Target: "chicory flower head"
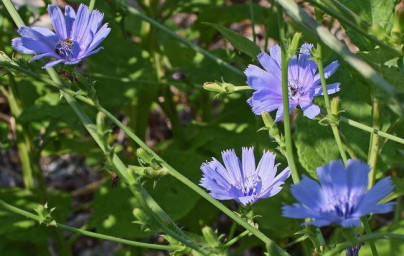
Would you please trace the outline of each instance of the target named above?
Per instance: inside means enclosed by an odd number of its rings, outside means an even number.
[[[247,84],[255,90],[252,97],[247,100],[255,115],[261,115],[263,111],[270,112],[277,110],[275,122],[279,121],[284,117],[284,112],[282,98],[282,87],[281,50],[279,44],[269,49],[270,55],[264,52],[260,53],[257,57],[264,70],[254,65],[249,65],[245,72],[247,79]],[[298,55],[291,58],[288,65],[288,81],[289,109],[290,111],[299,105],[303,111],[305,116],[312,119],[320,113],[320,108],[316,105],[312,103],[314,96],[322,95],[323,91],[320,82],[320,76],[317,72],[318,67],[311,57],[310,53],[313,45],[305,42],[302,46]],[[329,78],[336,70],[340,66],[337,60],[324,68],[325,79]],[[340,82],[327,85],[328,93],[331,94],[339,91]]]
[[[273,196],[282,190],[281,186],[290,175],[289,167],[285,168],[281,173],[276,176],[277,172],[277,166],[280,164],[275,164],[275,159],[276,155],[270,152],[264,152],[257,168],[256,166],[253,147],[249,148],[244,147],[242,150],[242,161],[240,161],[233,149],[223,151],[222,156],[225,167],[213,157],[211,162],[206,162],[201,165],[203,176],[199,184],[209,190],[212,197],[219,200],[235,200],[245,205],[251,204],[259,199]]]
[[[29,61],[37,60],[44,57],[52,57],[56,59],[47,63],[43,68],[48,68],[60,63],[71,65],[76,64],[85,58],[100,51],[102,47],[97,48],[100,43],[106,38],[110,31],[107,23],[101,27],[104,15],[96,10],[89,13],[89,8],[85,5],[81,4],[77,13],[68,4],[65,8],[65,14],[63,15],[61,9],[56,5],[49,5],[48,10],[55,33],[46,28],[40,27],[33,27],[21,26],[17,32],[22,36],[12,40],[12,47],[16,50],[24,54],[38,54]]]
[[[346,228],[360,225],[360,218],[371,213],[386,213],[392,211],[393,207],[393,203],[386,203],[378,204],[378,202],[392,192],[394,187],[389,176],[381,180],[373,187],[367,191],[370,168],[367,164],[359,160],[349,159],[346,168],[341,160],[335,161],[331,161],[328,165],[317,168],[317,174],[321,185],[312,179],[304,175],[301,182],[296,185],[292,185],[291,191],[295,198],[300,202],[292,205],[283,207],[283,216],[285,217],[302,219],[307,218],[315,219],[309,224],[321,227],[331,224],[331,223],[341,225]]]

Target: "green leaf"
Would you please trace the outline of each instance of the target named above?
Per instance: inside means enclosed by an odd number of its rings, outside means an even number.
[[[372,25],[377,25],[381,27],[387,34],[391,29],[393,24],[394,12],[394,0],[376,0],[362,1],[358,0],[354,1],[350,0],[341,0],[342,5],[343,4],[361,17],[365,21]],[[359,49],[364,50],[370,50],[374,48],[374,45],[368,40],[351,29],[346,26],[346,32],[352,41]]]
[[[141,225],[133,223],[136,220],[132,213],[133,209],[139,207],[137,201],[125,186],[120,181],[117,186],[112,189],[111,182],[105,182],[97,191],[93,203],[94,207],[94,211],[89,223],[95,227],[97,232],[109,235],[130,238],[135,238],[146,237],[152,234],[152,232],[146,232],[141,229]]]
[[[237,33],[218,24],[211,23],[207,22],[202,23],[206,24],[214,28],[222,34],[235,48],[253,58],[257,58],[256,57],[261,51],[259,47],[256,44],[245,37]]]

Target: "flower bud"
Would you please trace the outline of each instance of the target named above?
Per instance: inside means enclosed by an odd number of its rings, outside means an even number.
[[[299,43],[302,36],[302,34],[300,33],[295,33],[292,40],[288,46],[287,51],[288,60],[292,58],[296,53],[299,47]]]
[[[404,0],[402,0],[395,8],[394,24],[392,30],[392,35],[395,36],[399,36],[404,33]]]
[[[217,235],[212,229],[212,228],[206,226],[202,228],[202,233],[205,239],[210,246],[210,247],[214,248],[218,248],[220,246],[220,242],[217,240],[219,240]]]
[[[206,90],[214,92],[230,94],[236,91],[235,87],[233,84],[225,82],[220,82],[214,81],[216,82],[206,82],[203,86]]]
[[[150,220],[150,219],[146,213],[142,210],[138,208],[136,208],[133,210],[133,214],[139,224],[145,225],[149,224]]]

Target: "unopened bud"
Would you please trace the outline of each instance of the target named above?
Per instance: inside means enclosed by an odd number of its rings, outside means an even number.
[[[205,239],[210,246],[210,247],[215,248],[219,247],[220,246],[220,242],[217,240],[219,240],[217,235],[210,227],[206,226],[202,228],[202,233]]]
[[[295,33],[292,40],[288,46],[287,51],[287,53],[288,59],[292,58],[296,53],[299,47],[300,40],[302,36],[302,34],[300,33]]]
[[[394,24],[392,30],[393,37],[396,33],[396,35],[402,35],[400,34],[404,33],[404,0],[402,0],[395,8]]]
[[[215,81],[217,82],[206,82],[203,86],[206,90],[219,93],[225,93],[229,94],[235,92],[235,87],[233,84],[225,82],[219,82]]]
[[[145,225],[149,224],[150,220],[150,219],[146,213],[142,210],[138,208],[136,208],[133,210],[133,214],[139,224]]]

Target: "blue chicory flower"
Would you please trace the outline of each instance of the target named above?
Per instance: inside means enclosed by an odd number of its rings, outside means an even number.
[[[349,159],[345,169],[342,160],[332,161],[327,165],[317,168],[317,173],[321,185],[312,179],[304,175],[301,182],[296,185],[292,185],[291,191],[294,196],[300,203],[293,204],[291,207],[287,205],[283,206],[283,216],[285,217],[302,219],[307,218],[315,219],[309,224],[321,227],[331,224],[331,223],[341,225],[346,228],[360,225],[360,218],[371,213],[386,213],[392,211],[393,207],[393,202],[378,204],[378,202],[392,192],[394,187],[391,178],[387,177],[381,180],[367,192],[369,171],[370,167],[365,163],[359,160]]]
[[[17,32],[22,36],[12,40],[12,47],[16,50],[24,54],[38,54],[29,61],[37,60],[44,57],[52,57],[57,59],[47,63],[43,68],[48,68],[60,63],[71,65],[76,64],[85,58],[100,51],[102,47],[97,48],[100,43],[106,38],[110,31],[107,23],[101,27],[104,15],[96,10],[89,13],[89,8],[85,5],[81,4],[77,13],[68,4],[65,8],[65,16],[57,5],[49,5],[48,10],[55,33],[46,28],[40,27],[33,27],[21,26]]]
[[[270,55],[264,52],[260,53],[257,57],[264,70],[254,65],[249,65],[245,72],[247,79],[247,84],[255,90],[252,97],[247,100],[255,115],[261,115],[263,111],[270,112],[277,110],[275,122],[279,121],[284,117],[284,112],[282,99],[281,52],[280,46],[276,45],[269,49]],[[312,103],[314,96],[322,95],[323,91],[320,82],[320,76],[317,72],[317,65],[311,58],[310,53],[313,45],[304,42],[298,55],[291,58],[288,67],[289,111],[295,108],[299,105],[303,111],[305,116],[312,119],[320,113],[320,108],[316,105]],[[336,70],[339,66],[338,61],[334,61],[324,69],[325,79],[329,78]],[[327,85],[329,95],[338,91],[340,82]]]
[[[282,190],[281,186],[290,175],[290,171],[288,167],[284,169],[281,173],[276,176],[277,172],[277,166],[280,164],[275,164],[275,159],[276,155],[270,152],[264,152],[257,168],[256,166],[253,147],[249,148],[242,148],[242,161],[240,161],[233,149],[223,151],[222,156],[225,167],[213,157],[211,162],[206,162],[201,165],[203,176],[199,184],[209,190],[212,197],[219,200],[235,200],[245,205],[251,204],[260,199],[274,196]]]

